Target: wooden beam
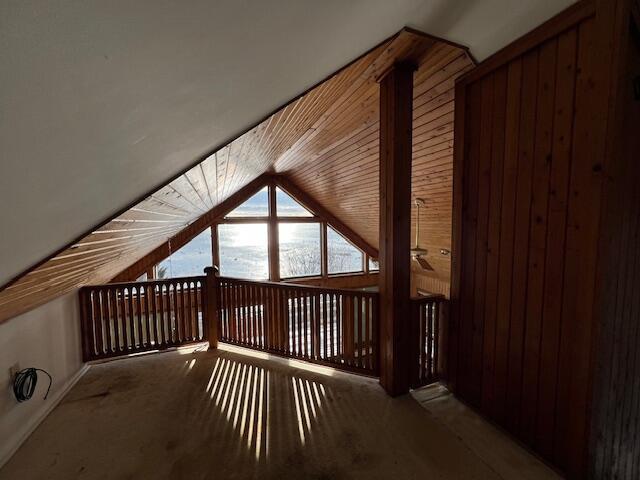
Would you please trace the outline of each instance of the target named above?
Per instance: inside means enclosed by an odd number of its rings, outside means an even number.
[[[330,212],[317,201],[288,178],[280,175],[274,176],[275,184],[294,198],[305,207],[320,217],[325,219],[327,223],[352,243],[358,248],[368,255],[374,258],[378,258],[378,251],[359,235]]]
[[[416,65],[408,62],[393,65],[380,80],[380,230],[379,253],[380,269],[379,277],[380,295],[380,383],[390,395],[395,396],[408,393],[410,386],[410,267],[412,127],[413,73]]]
[[[261,175],[212,209],[197,219],[185,228],[165,242],[121,272],[110,281],[117,282],[134,280],[147,270],[166,258],[173,252],[185,245],[196,236],[212,225],[215,220],[223,216],[241,204],[248,198],[256,193],[266,185],[269,179],[269,175]]]

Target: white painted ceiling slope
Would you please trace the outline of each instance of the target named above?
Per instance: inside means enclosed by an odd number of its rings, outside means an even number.
[[[473,54],[481,60],[571,4],[572,0],[303,0],[196,0],[182,1],[142,0],[81,2],[25,0],[0,4],[0,285],[165,182],[206,154],[225,143],[278,107],[406,25],[470,46]]]

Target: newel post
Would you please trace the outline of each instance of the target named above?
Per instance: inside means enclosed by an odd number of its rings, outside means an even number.
[[[217,266],[213,266],[211,267],[206,267],[204,271],[206,275],[206,297],[205,320],[208,326],[208,333],[209,349],[217,349],[218,345],[218,313],[219,283],[219,271]]]

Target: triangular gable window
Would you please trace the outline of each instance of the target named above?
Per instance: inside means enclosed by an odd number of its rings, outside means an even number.
[[[268,196],[268,188],[266,186],[259,191],[239,206],[226,215],[227,218],[248,217],[266,217],[269,215]]]
[[[276,195],[277,217],[313,217],[314,215],[288,194],[278,187],[276,187]]]
[[[364,256],[362,252],[350,242],[331,227],[327,226],[327,248],[328,274],[353,273],[362,272],[364,263]]]

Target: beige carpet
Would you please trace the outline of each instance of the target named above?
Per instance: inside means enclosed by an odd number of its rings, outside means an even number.
[[[0,472],[0,479],[246,479],[250,478],[297,479],[497,479],[501,477],[409,395],[395,399],[388,398],[375,380],[313,367],[303,369],[298,362],[257,358],[232,351],[167,353],[115,361],[93,366],[4,467]]]

